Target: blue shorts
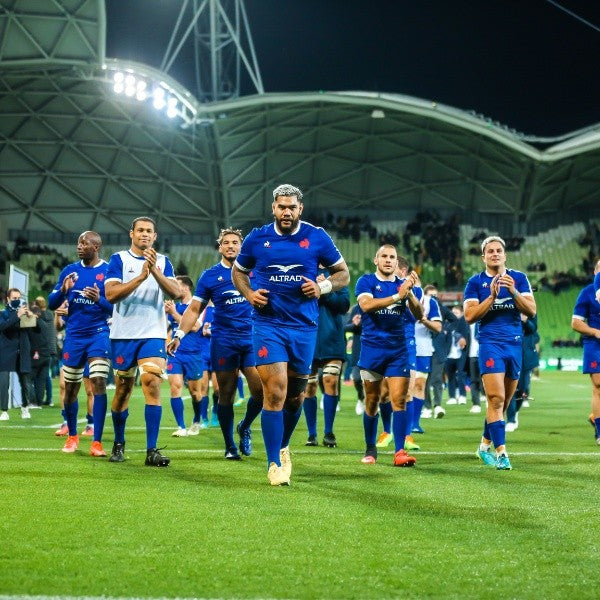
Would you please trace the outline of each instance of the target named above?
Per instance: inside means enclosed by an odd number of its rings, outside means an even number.
[[[416,363],[416,371],[423,373],[431,373],[431,356],[417,356]]]
[[[139,339],[127,340],[121,339],[111,340],[112,358],[113,368],[120,370],[128,370],[134,366],[137,366],[137,361],[146,358],[155,357],[166,358],[166,340],[161,338],[150,338],[148,339]]]
[[[83,338],[72,334],[65,337],[62,356],[64,365],[75,368],[80,368],[87,364],[89,358],[110,358],[110,348],[109,331],[97,333]]]
[[[191,353],[179,352],[174,356],[168,357],[167,368],[167,375],[183,375],[184,379],[194,381],[201,379],[205,369],[203,369],[204,363],[197,354]]]
[[[487,342],[480,343],[479,352],[479,364],[481,375],[492,373],[504,373],[507,378],[517,380],[520,378],[522,359],[522,344],[508,344],[504,343],[500,344]]]
[[[254,356],[254,350],[251,337],[247,337],[236,340],[230,338],[216,337],[212,337],[210,347],[211,363],[214,367],[213,371],[233,371],[237,369],[243,369],[247,367],[254,367],[256,363]]]
[[[363,341],[358,364],[359,368],[365,370],[372,371],[384,377],[410,377],[410,365],[408,353],[406,345],[392,348],[371,347]]]
[[[286,362],[289,369],[300,375],[310,375],[312,359],[315,350],[317,334],[317,328],[298,329],[279,327],[269,327],[254,324],[253,331],[253,338],[254,358],[257,366],[279,362]]]
[[[414,338],[411,338],[406,342],[408,354],[408,359],[411,370],[416,370],[417,359],[416,350],[416,343]]]
[[[585,341],[583,345],[583,373],[586,374],[600,373],[600,341],[596,340]]]

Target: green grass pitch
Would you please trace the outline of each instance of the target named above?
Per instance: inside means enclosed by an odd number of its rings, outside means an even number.
[[[88,456],[89,439],[83,438],[75,455],[59,452],[64,440],[52,436],[60,417],[58,407],[32,411],[32,421],[22,421],[17,411],[11,411],[11,421],[0,423],[0,482],[2,505],[0,520],[0,595],[34,596],[190,598],[358,598],[596,598],[600,543],[597,524],[600,456],[588,419],[591,391],[589,378],[578,373],[546,372],[533,384],[531,408],[522,409],[519,430],[506,436],[514,471],[502,472],[482,466],[474,456],[484,416],[468,414],[468,406],[450,406],[444,419],[422,421],[426,434],[417,437],[422,449],[415,469],[392,468],[392,452],[382,453],[376,466],[361,465],[363,440],[362,419],[354,413],[354,388],[345,386],[335,428],[339,448],[305,448],[306,429],[303,417],[292,439],[293,474],[290,488],[272,488],[267,484],[265,455],[258,421],[253,425],[254,454],[238,462],[224,461],[220,429],[203,430],[198,437],[172,439],[174,424],[166,390],[160,442],[173,461],[167,469],[144,467],[143,407],[139,387],[129,410],[126,462],[120,465]],[[112,423],[108,417],[105,448],[112,445]],[[236,423],[244,409],[236,408]]]

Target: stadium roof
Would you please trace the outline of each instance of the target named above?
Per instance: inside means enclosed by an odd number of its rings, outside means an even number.
[[[525,140],[523,136],[481,116],[425,100],[405,96],[364,92],[265,94],[201,105],[188,91],[166,75],[148,66],[104,57],[105,14],[103,0],[70,0],[61,2],[0,0],[0,217],[5,231],[44,231],[71,234],[90,228],[105,233],[126,232],[133,217],[148,213],[158,219],[161,235],[213,237],[221,225],[241,225],[270,219],[271,190],[282,181],[297,184],[305,191],[306,211],[369,212],[379,218],[402,218],[424,208],[458,212],[466,219],[491,215],[498,221],[528,221],[559,212],[567,219],[597,211],[600,204],[600,127],[592,127],[557,140]]]

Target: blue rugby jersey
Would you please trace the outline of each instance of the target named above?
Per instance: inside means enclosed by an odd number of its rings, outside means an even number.
[[[202,349],[204,344],[202,332],[202,327],[197,331],[190,331],[184,338],[180,339],[180,343],[177,352],[188,353],[199,353]],[[179,325],[170,313],[167,317],[172,330],[171,333],[171,337],[173,337]],[[188,304],[182,303],[176,303],[175,307],[177,312],[182,316],[188,306]]]
[[[489,311],[479,320],[479,343],[509,343],[520,344],[522,339],[522,327],[520,314],[510,293],[506,287],[500,287],[498,295]],[[480,303],[490,296],[490,286],[494,277],[484,271],[472,276],[467,282],[464,293],[464,304],[471,300],[476,300]],[[530,284],[526,275],[519,271],[507,269],[506,273],[512,277],[515,283],[515,289],[525,296],[533,296]]]
[[[585,320],[590,327],[600,329],[600,303],[596,300],[595,293],[594,284],[590,284],[582,289],[578,296],[574,307],[573,318],[578,319]],[[597,338],[585,335],[582,336],[584,344],[590,342],[598,342]]]
[[[286,327],[302,328],[307,326],[316,327],[318,318],[318,300],[305,297],[301,290],[304,281],[303,276],[311,280],[316,281],[319,263],[328,268],[344,260],[331,238],[322,228],[301,221],[293,234],[281,234],[276,231],[274,223],[255,229],[245,238],[235,264],[241,271],[254,273],[253,288],[269,290],[267,305],[260,309],[253,309],[253,316],[258,323]]]
[[[211,329],[213,335],[230,336],[237,338],[241,335],[251,336],[251,321],[252,307],[245,297],[238,292],[231,279],[231,269],[219,263],[204,271],[198,280],[194,294],[194,299],[207,305],[211,299],[214,305],[214,314]]]
[[[48,298],[48,305],[51,310],[57,309],[64,301],[68,299],[68,318],[66,322],[66,335],[85,335],[108,330],[107,319],[112,315],[113,307],[105,298],[104,284],[107,276],[108,264],[103,259],[95,266],[85,266],[82,261],[70,264],[63,269],[59,276],[58,282]],[[94,283],[99,287],[100,299],[97,303],[83,296],[83,289],[87,287],[94,287]],[[78,275],[73,287],[65,295],[60,291],[66,277],[74,272]]]
[[[366,313],[361,310],[362,316],[362,330],[361,341],[362,345],[385,347],[395,347],[406,342],[406,329],[405,312],[409,310],[406,306],[406,301],[399,304],[393,304],[373,312]],[[395,277],[392,281],[379,279],[375,273],[361,275],[355,286],[355,295],[357,299],[364,294],[377,298],[383,298],[391,296],[397,293],[398,288],[405,280]]]

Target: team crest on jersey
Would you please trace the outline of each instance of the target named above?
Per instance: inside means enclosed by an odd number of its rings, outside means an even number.
[[[487,288],[488,287],[488,283],[487,282],[483,282],[482,286],[483,288]]]
[[[167,367],[168,372],[169,371],[172,371],[173,369],[173,364],[169,363]]]
[[[103,281],[105,277],[103,273],[98,273],[95,278],[99,281]]]
[[[122,365],[124,362],[124,357],[121,355],[119,355],[116,359],[117,364]]]
[[[492,368],[495,366],[495,362],[493,358],[489,357],[485,363],[486,367],[491,368]]]
[[[382,286],[378,285],[375,287],[376,291],[380,292],[382,288],[380,287]]]
[[[264,346],[258,350],[258,356],[261,358],[266,358],[268,355],[268,349]]]
[[[263,245],[264,245],[265,248],[269,248],[270,247],[270,243],[267,239],[267,241],[265,241]]]
[[[306,249],[309,248],[310,244],[309,240],[306,238],[305,238],[299,242],[299,246]]]
[[[66,351],[63,355],[63,359],[68,360],[70,357],[69,353],[67,352]]]
[[[220,276],[216,279],[219,281],[223,281],[223,278],[224,277]]]

